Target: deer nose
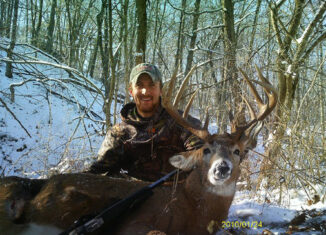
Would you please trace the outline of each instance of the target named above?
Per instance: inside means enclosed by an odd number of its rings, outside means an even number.
[[[225,178],[229,176],[231,172],[230,173],[230,168],[227,162],[225,161],[223,161],[223,162],[216,166],[216,168],[214,170],[214,174],[218,175],[221,178]]]

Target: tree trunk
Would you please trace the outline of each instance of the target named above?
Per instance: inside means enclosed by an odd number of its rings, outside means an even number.
[[[74,44],[77,36],[75,32],[76,28],[74,27],[77,25],[73,25],[72,15],[70,7],[70,0],[65,0],[67,15],[68,19],[69,37],[69,51],[68,56],[69,54],[68,64],[69,66],[74,67],[74,60],[75,62],[74,51],[75,46]]]
[[[197,36],[197,32],[196,31],[198,27],[199,13],[200,8],[200,4],[201,0],[196,0],[195,3],[195,7],[193,19],[192,32],[192,36],[191,36],[189,48],[190,50],[188,53],[186,66],[185,70],[185,74],[188,74],[192,66],[193,59],[194,53],[193,49],[195,48]]]
[[[129,0],[124,0],[123,7],[123,12],[121,21],[123,26],[123,49],[124,53],[123,55],[125,63],[124,75],[125,89],[125,103],[129,103],[130,102],[129,89],[129,77],[130,69],[128,47],[128,14]]]
[[[5,34],[7,38],[10,38],[11,29],[12,17],[14,2],[16,0],[12,0],[7,6],[7,15],[6,30],[6,34]]]
[[[62,6],[60,5],[60,1],[57,7],[58,8],[56,20],[56,39],[58,43],[57,46],[58,44],[57,48],[53,49],[57,52],[55,53],[57,58],[59,57],[60,59],[64,57],[65,54],[63,48],[64,41],[63,40],[62,25],[60,21],[62,16],[63,16],[61,12],[61,16],[60,14]]]
[[[146,0],[136,0],[136,10],[138,22],[137,34],[136,51],[135,61],[136,65],[142,63],[146,61],[146,51],[147,31],[147,25]]]
[[[32,27],[31,30],[31,43],[33,46],[35,42],[35,36],[36,26],[35,28],[36,22],[36,16],[37,8],[36,3],[34,7],[34,5],[33,0],[30,0],[30,11]],[[35,9],[33,8],[35,7]]]
[[[257,0],[257,4],[255,12],[254,22],[253,23],[253,27],[252,29],[250,42],[249,47],[249,53],[252,53],[254,38],[255,40],[255,36],[257,25],[258,17],[260,10],[261,4],[261,0]]]
[[[224,54],[224,77],[227,81],[225,84],[227,90],[228,83],[230,84],[231,92],[230,102],[232,105],[232,107],[236,107],[237,117],[235,121],[240,125],[244,124],[246,122],[245,118],[245,114],[243,109],[241,109],[241,90],[238,81],[237,82],[238,76],[236,64],[236,55],[237,41],[235,33],[234,20],[234,5],[232,0],[222,0],[223,15],[224,33],[223,31]]]
[[[7,28],[6,23],[7,16],[6,13],[8,7],[9,7],[7,2],[5,1],[1,1],[0,6],[0,36],[4,36]]]
[[[39,42],[40,38],[39,35],[42,23],[42,19],[43,13],[42,15],[43,7],[43,0],[40,0],[39,4],[39,10],[35,1],[35,6],[33,3],[33,1],[31,1],[32,21],[33,22],[32,27],[32,37],[31,41],[32,45],[37,46],[41,45],[40,40]],[[38,17],[37,25],[35,25],[37,15]],[[35,7],[33,13],[33,4]]]
[[[99,46],[99,37],[97,34],[97,37],[94,47],[90,60],[88,68],[88,73],[90,77],[93,77],[94,76],[94,72],[96,63],[98,50]]]
[[[18,16],[18,12],[19,0],[15,0],[14,2],[13,11],[14,9],[14,14],[13,18],[11,36],[11,40],[10,45],[7,52],[7,57],[10,59],[12,59],[13,50],[15,46],[16,40],[17,22]],[[11,62],[7,62],[5,75],[10,78],[12,78],[13,77],[12,72],[12,64]]]
[[[55,14],[56,10],[57,0],[52,0],[51,9],[50,17],[50,21],[47,30],[46,47],[46,51],[50,53],[52,53],[53,47],[53,34],[55,26]]]
[[[184,47],[184,42],[185,38],[183,32],[184,31],[185,13],[186,4],[187,0],[182,0],[182,9],[180,15],[180,21],[178,31],[177,50],[175,57],[175,66],[174,64],[175,69],[174,70],[178,67],[176,66],[182,66],[183,51]],[[183,69],[181,68],[180,68],[181,70]]]
[[[106,127],[108,128],[111,124],[110,106],[108,104],[110,93],[109,72],[109,50],[108,45],[109,41],[108,22],[108,4],[107,0],[102,0],[102,4],[101,11],[97,16],[97,25],[98,29],[99,45],[102,62],[102,66],[103,70],[102,79],[101,79],[105,89],[105,98],[104,105],[103,109],[106,116]],[[102,25],[104,21],[104,42],[103,44]]]
[[[109,92],[108,103],[107,105],[109,113],[109,116],[111,116],[111,109],[112,101],[114,93],[115,84],[116,76],[115,70],[116,66],[116,62],[114,58],[113,51],[113,29],[112,20],[113,22],[112,15],[112,0],[109,0],[108,10],[108,14],[109,32],[109,57],[111,64],[110,62],[111,74],[110,87]],[[118,90],[115,91],[116,92],[118,92]],[[114,121],[115,123],[115,119],[114,117]]]
[[[165,18],[165,14],[166,10],[167,1],[164,1],[163,6],[162,15],[159,14],[161,10],[162,6],[161,7],[161,3],[159,0],[156,2],[155,13],[155,23],[153,32],[154,36],[153,42],[154,42],[153,48],[152,63],[155,63],[156,59],[156,55],[158,44],[160,47],[161,43],[161,35],[163,20]]]
[[[29,2],[30,1],[26,0],[26,16],[25,31],[25,41],[28,42],[29,28],[29,11],[28,13],[29,6]]]

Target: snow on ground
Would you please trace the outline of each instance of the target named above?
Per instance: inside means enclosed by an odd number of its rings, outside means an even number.
[[[29,133],[30,137],[8,111],[3,104],[0,104],[0,175],[15,175],[31,177],[46,177],[49,171],[63,172],[74,171],[79,171],[92,161],[103,139],[103,123],[104,117],[102,109],[103,99],[94,92],[85,89],[81,86],[70,82],[64,83],[59,82],[60,79],[75,79],[82,84],[88,85],[81,77],[71,78],[65,70],[45,65],[14,65],[22,74],[15,74],[12,79],[5,77],[5,63],[0,61],[0,97],[19,120]],[[229,213],[229,218],[224,224],[226,231],[235,234],[260,234],[266,229],[276,234],[285,234],[289,229],[289,222],[303,214],[307,221],[298,225],[292,234],[326,234],[326,204],[321,202],[308,206],[306,193],[302,190],[292,190],[283,192],[282,205],[277,205],[279,192],[260,191],[256,192],[242,191],[237,192]],[[16,52],[25,53],[38,59],[56,63],[47,56],[37,52],[28,46],[20,45],[15,48]],[[41,72],[46,75],[45,79],[53,79],[44,84],[34,76],[23,73],[26,69],[36,73]],[[30,79],[35,79],[15,88],[15,101],[11,101],[10,85],[28,81]],[[318,195],[325,195],[325,188],[318,186],[314,186],[319,190]],[[264,152],[260,140],[256,152]],[[0,46],[6,47],[6,40],[0,38]],[[102,86],[97,81],[91,80],[100,90]],[[6,58],[5,52],[0,50],[0,58]],[[212,126],[210,131],[215,132],[217,128]],[[307,226],[310,231],[304,231]],[[324,227],[318,229],[318,225]],[[312,229],[315,225],[317,230]]]
[[[102,109],[103,98],[94,92],[85,89],[82,85],[88,85],[84,80],[77,76],[71,77],[65,70],[46,65],[37,65],[15,64],[16,69],[13,78],[6,78],[5,73],[6,63],[0,61],[0,97],[21,123],[23,128],[2,103],[0,106],[0,142],[5,143],[0,145],[0,150],[2,157],[0,161],[0,173],[7,175],[26,175],[32,177],[44,176],[49,169],[55,170],[62,172],[69,170],[76,171],[83,169],[84,165],[92,161],[103,139],[103,123],[104,117]],[[15,51],[29,56],[33,56],[40,60],[56,63],[47,56],[37,52],[33,48],[23,45],[15,47]],[[14,102],[11,101],[11,91],[9,87],[15,83],[14,90]],[[5,51],[0,51],[0,57],[6,57]],[[6,46],[4,39],[0,39],[1,46]],[[101,88],[99,82],[92,80],[97,87]],[[28,70],[32,74],[25,74]]]
[[[236,192],[235,198],[229,212],[229,216],[228,221],[237,221],[247,223],[246,228],[249,228],[248,224],[253,227],[250,229],[245,229],[243,234],[262,234],[263,231],[267,229],[275,234],[288,234],[290,224],[297,230],[291,234],[326,234],[326,204],[319,201],[317,204],[308,205],[304,190],[301,190],[289,190],[283,199],[282,205],[278,205],[277,203],[279,195],[279,191],[265,192],[260,191],[255,193],[246,191],[240,191]],[[301,217],[304,215],[306,223],[302,221],[296,222],[296,219]],[[320,194],[325,195],[325,188],[321,189]],[[307,229],[307,231],[298,231]]]

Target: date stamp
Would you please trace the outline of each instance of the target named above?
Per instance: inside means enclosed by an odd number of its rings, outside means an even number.
[[[238,228],[236,229],[243,228],[255,228],[253,229],[261,228],[262,226],[262,221],[222,221],[222,226],[220,226],[224,229],[233,228]]]

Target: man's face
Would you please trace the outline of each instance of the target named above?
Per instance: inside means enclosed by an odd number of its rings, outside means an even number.
[[[148,74],[144,73],[139,76],[136,84],[132,84],[131,89],[130,87],[129,91],[133,98],[137,108],[138,113],[143,117],[149,117],[153,116],[157,109],[159,105],[159,97],[160,97],[162,93],[160,85],[160,82],[156,82],[154,83],[151,78]]]

